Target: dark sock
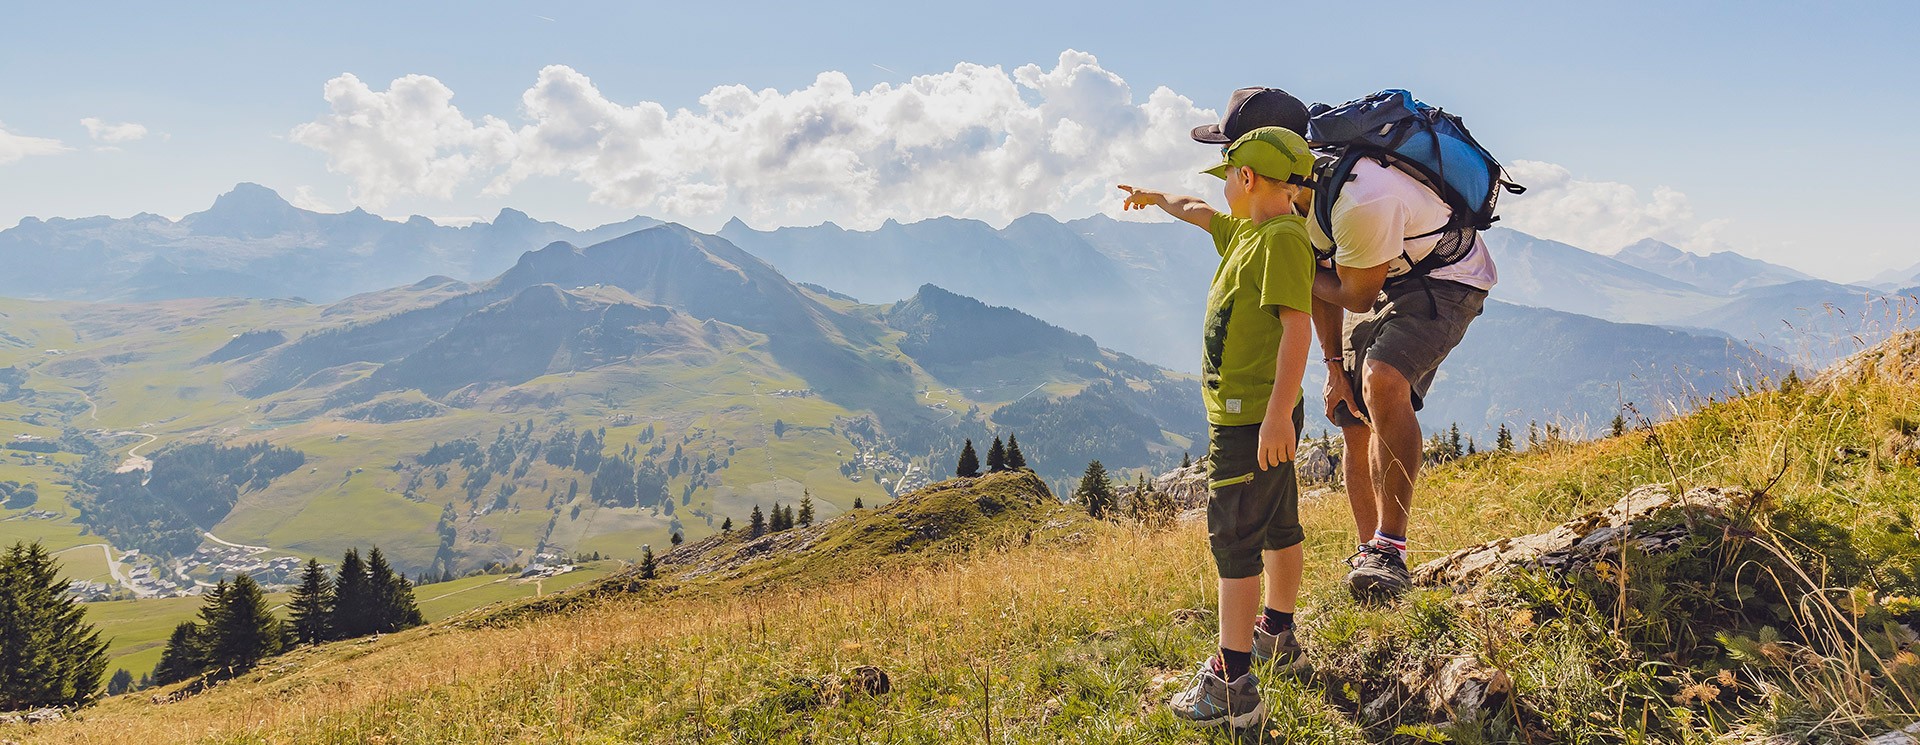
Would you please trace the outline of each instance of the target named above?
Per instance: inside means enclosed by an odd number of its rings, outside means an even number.
[[[1283,612],[1270,608],[1264,608],[1264,615],[1265,629],[1270,633],[1278,633],[1293,628],[1293,618],[1294,614],[1289,612]]]
[[[1221,677],[1226,681],[1231,682],[1248,673],[1252,663],[1252,651],[1235,651],[1222,647],[1219,652],[1223,667]]]

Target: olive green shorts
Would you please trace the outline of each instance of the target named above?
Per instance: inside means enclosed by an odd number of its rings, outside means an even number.
[[[1258,452],[1259,424],[1240,426],[1211,426],[1209,453],[1209,493],[1207,521],[1210,545],[1220,579],[1236,579],[1259,575],[1263,571],[1262,551],[1288,548],[1305,540],[1298,513],[1299,490],[1292,461],[1264,471],[1259,469]],[[1296,438],[1305,419],[1302,401],[1291,412]]]
[[[1370,358],[1388,364],[1403,375],[1411,385],[1413,410],[1420,410],[1442,362],[1462,339],[1470,323],[1482,313],[1487,292],[1458,282],[1418,278],[1401,281],[1383,290],[1368,313],[1346,315],[1342,331],[1344,347],[1342,366],[1363,416],[1367,415],[1367,402],[1363,400],[1362,371]],[[1342,402],[1337,406],[1331,420],[1336,426],[1347,427],[1365,423]]]

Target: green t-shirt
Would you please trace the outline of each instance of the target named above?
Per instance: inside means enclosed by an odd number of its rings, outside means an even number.
[[[1283,307],[1310,313],[1314,262],[1304,218],[1291,215],[1277,217],[1258,223],[1216,212],[1209,229],[1222,259],[1211,284],[1204,333],[1203,387],[1209,422],[1221,426],[1241,426],[1262,422],[1275,382],[1276,362],[1283,330],[1278,314]]]

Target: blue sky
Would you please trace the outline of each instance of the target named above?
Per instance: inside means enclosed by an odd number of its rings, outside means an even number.
[[[1385,87],[1405,87],[1464,116],[1485,145],[1566,187],[1508,214],[1527,230],[1608,251],[1642,231],[1699,251],[1723,247],[1843,281],[1920,261],[1910,221],[1920,149],[1904,131],[1919,111],[1910,4],[1510,3],[1221,4],[1212,12],[1168,12],[1166,4],[962,3],[910,6],[898,3],[772,4],[431,2],[316,4],[295,8],[211,1],[170,7],[131,3],[15,5],[0,28],[0,109],[0,169],[0,227],[30,216],[195,212],[238,181],[261,182],[305,203],[338,210],[360,205],[387,216],[488,217],[504,205],[571,224],[595,224],[644,212],[711,229],[736,212],[757,226],[828,219],[855,225],[948,212],[996,221],[1029,207],[1076,218],[1106,204],[1090,184],[1122,176],[1202,189],[1189,175],[1208,158],[1204,147],[1171,141],[1110,149],[1101,139],[1158,137],[1173,124],[1102,130],[1092,116],[1176,116],[1219,107],[1235,86],[1282,86],[1309,100],[1339,101]],[[1031,108],[993,116],[1037,116],[1054,138],[1059,117],[1077,121],[1079,143],[1028,165],[1060,170],[1035,181],[1017,170],[1023,151],[959,152],[951,141],[899,162],[850,164],[907,148],[890,136],[837,147],[783,171],[757,169],[767,146],[701,102],[718,85],[769,90],[799,117],[813,97],[838,99],[850,118],[882,116],[858,93],[927,75],[952,75],[963,62],[998,69]],[[429,76],[475,130],[431,158],[432,179],[367,162],[407,132],[355,132],[330,116],[326,85],[346,73],[376,95],[404,75]],[[522,98],[544,79],[556,107],[585,90],[600,132],[631,124],[630,140],[652,130],[617,109],[651,101],[667,112],[694,109],[674,154],[618,165],[602,150],[589,166],[555,121],[534,132]],[[1134,108],[1076,99],[1078,87],[1015,84],[1027,64],[1039,75],[1094,72],[1122,82]],[[884,175],[851,197],[803,175],[869,168]],[[815,87],[823,71],[842,72],[853,96]],[[1162,87],[1191,101],[1191,107],[1146,103]],[[1065,64],[1067,49],[1098,59]],[[795,125],[770,115],[759,128]]]

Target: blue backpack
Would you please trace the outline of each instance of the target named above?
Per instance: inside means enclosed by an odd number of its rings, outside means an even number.
[[[1406,241],[1448,233],[1405,276],[1418,276],[1466,258],[1478,234],[1499,218],[1493,213],[1500,191],[1521,195],[1526,188],[1507,180],[1502,166],[1470,134],[1459,117],[1423,103],[1404,90],[1390,89],[1334,107],[1318,103],[1309,109],[1310,119],[1306,138],[1322,155],[1315,174],[1315,219],[1326,236],[1333,236],[1331,212],[1342,186],[1351,179],[1354,165],[1364,157],[1409,174],[1440,196],[1452,212],[1447,224]],[[1334,251],[1330,248],[1317,258],[1330,261]]]

